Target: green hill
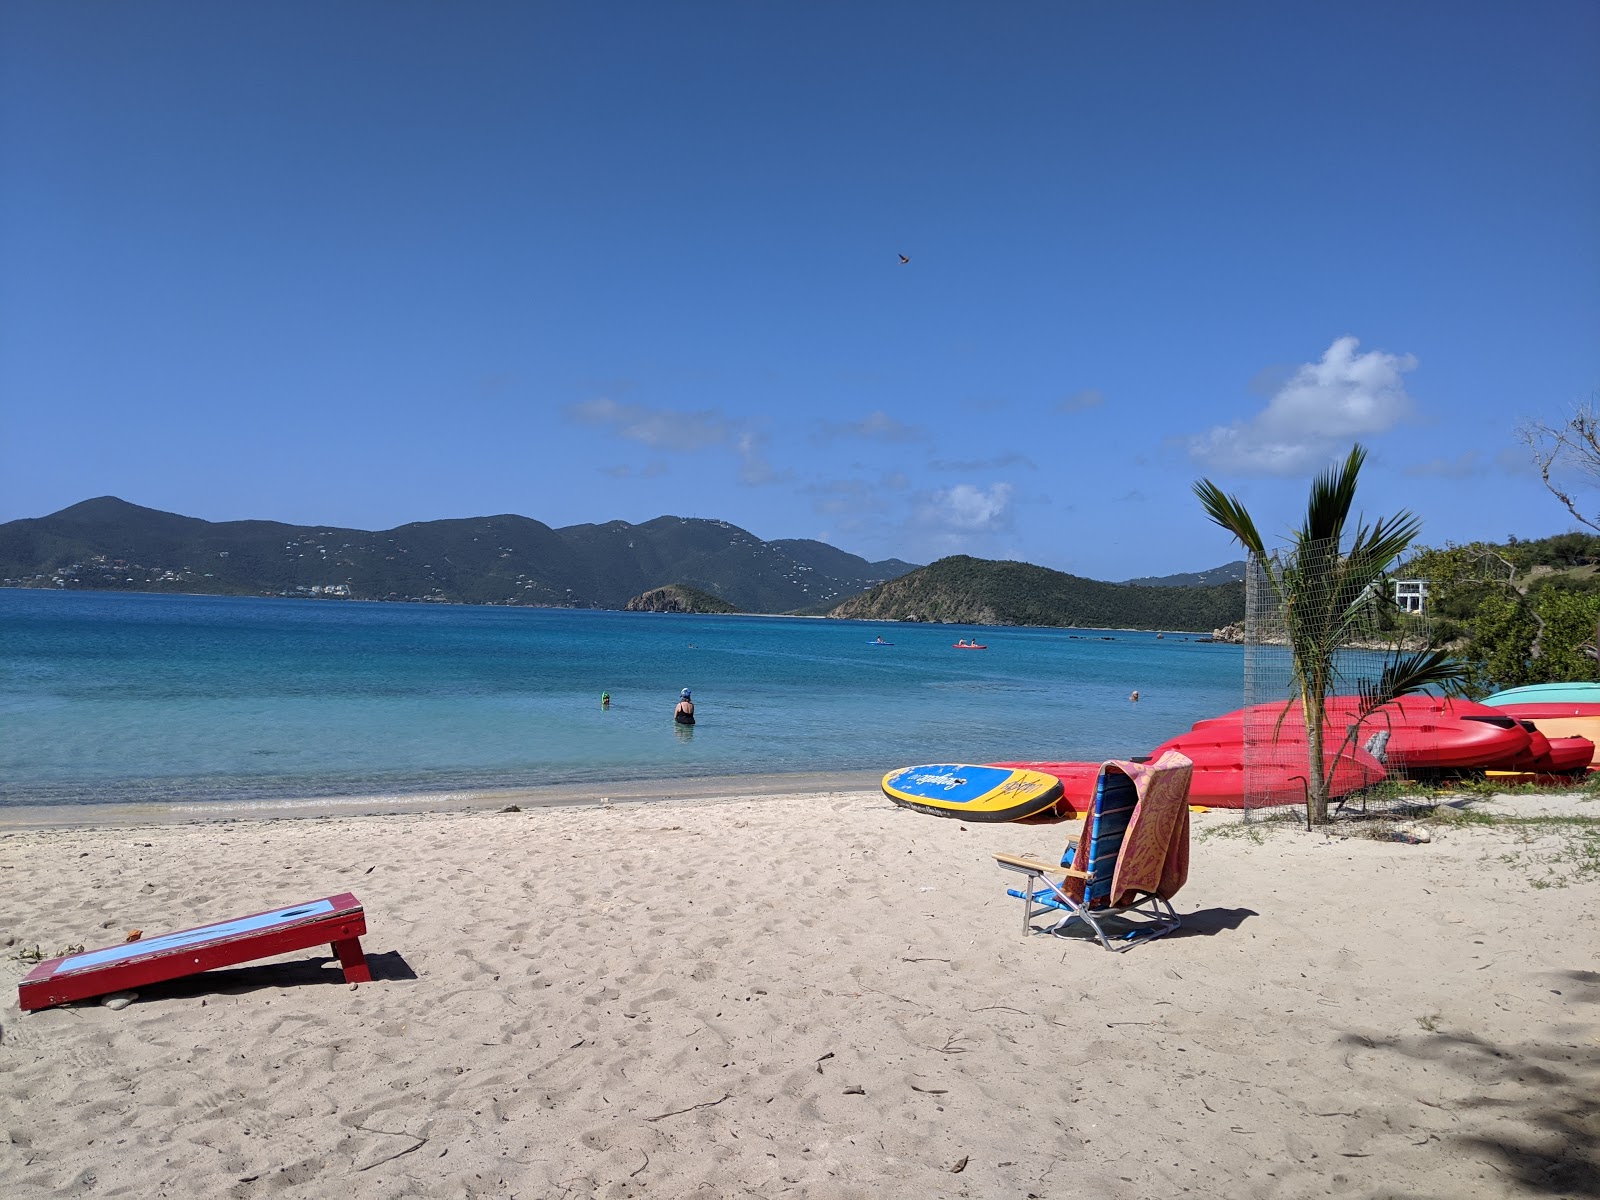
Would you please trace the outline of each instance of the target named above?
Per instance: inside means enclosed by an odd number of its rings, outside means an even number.
[[[1026,563],[953,556],[880,585],[835,607],[829,615],[845,618],[982,624],[1209,631],[1244,618],[1244,584],[1235,582],[1212,587],[1138,586],[1093,581]]]
[[[1248,561],[1241,559],[1204,571],[1153,577],[1142,577],[1125,580],[1126,584],[1136,586],[1172,587],[1202,587],[1244,581]]]
[[[556,528],[513,514],[414,523],[376,532],[325,525],[298,526],[266,521],[209,522],[100,497],[44,517],[0,524],[0,586],[15,586],[247,595],[336,596],[363,599],[621,608],[632,598],[669,580],[718,598],[739,611],[777,613],[829,606],[912,567],[894,560],[875,564],[818,541],[767,542],[727,522],[664,516],[635,526],[621,521]]]
[[[651,590],[629,600],[625,606],[626,611],[642,611],[667,613],[710,614],[725,614],[737,611],[734,606],[708,593],[689,587],[674,584]]]

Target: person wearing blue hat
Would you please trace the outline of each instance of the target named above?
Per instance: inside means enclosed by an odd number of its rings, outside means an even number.
[[[689,687],[681,690],[681,696],[674,712],[674,721],[681,725],[695,725],[694,705]]]

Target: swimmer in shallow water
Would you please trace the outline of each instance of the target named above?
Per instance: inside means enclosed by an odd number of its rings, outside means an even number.
[[[608,692],[602,692],[601,701],[601,705],[602,709],[608,709],[611,703],[611,699]]]
[[[1131,702],[1138,702],[1140,697],[1137,689],[1134,689],[1129,698]]]
[[[674,723],[681,725],[695,725],[695,712],[690,689],[685,687],[681,692],[679,701],[674,711]]]

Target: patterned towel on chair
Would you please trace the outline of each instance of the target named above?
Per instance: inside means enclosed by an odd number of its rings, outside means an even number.
[[[1169,751],[1155,762],[1143,764],[1120,762],[1115,764],[1132,778],[1140,798],[1128,828],[1114,873],[1111,892],[1117,906],[1133,903],[1135,892],[1149,892],[1168,900],[1186,883],[1189,857],[1189,825],[1188,796],[1192,773],[1192,761],[1177,751]]]

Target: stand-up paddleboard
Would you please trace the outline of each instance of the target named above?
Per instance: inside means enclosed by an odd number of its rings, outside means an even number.
[[[1009,822],[1034,817],[1054,808],[1062,797],[1062,782],[1054,776],[1040,772],[965,764],[911,766],[888,773],[882,780],[882,790],[895,803],[921,812],[982,822]]]
[[[1080,817],[1090,811],[1102,766],[1101,762],[1062,761],[1057,762],[1013,761],[988,764],[993,767],[1015,771],[1028,771],[1054,776],[1062,785],[1063,793],[1052,814],[1053,819],[1071,819],[1075,815]]]

